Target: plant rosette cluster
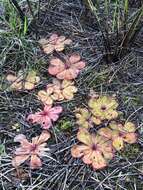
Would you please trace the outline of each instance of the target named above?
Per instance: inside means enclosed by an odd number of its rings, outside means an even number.
[[[137,139],[137,134],[135,133],[136,129],[135,125],[131,122],[127,122],[124,124],[119,123],[115,121],[112,121],[110,122],[108,127],[102,128],[98,130],[98,134],[112,141],[112,144],[114,148],[118,151],[124,148],[124,143],[128,143],[131,144],[136,143]]]
[[[29,121],[32,123],[39,124],[41,125],[43,129],[49,129],[53,124],[59,117],[59,115],[63,110],[61,106],[58,106],[52,107],[53,103],[65,100],[72,100],[74,96],[74,95],[77,91],[77,87],[75,87],[73,79],[75,79],[78,75],[81,69],[85,67],[85,62],[81,60],[81,59],[80,55],[76,54],[74,54],[69,57],[66,56],[65,61],[66,62],[64,62],[58,58],[55,58],[50,61],[50,64],[48,70],[49,74],[53,75],[57,78],[54,78],[52,83],[48,84],[47,85],[46,89],[42,90],[39,91],[37,95],[38,99],[42,102],[44,106],[44,110],[39,112],[34,113],[36,114],[31,114],[27,117],[27,121]],[[44,51],[51,53],[55,51],[62,51],[64,48],[66,44],[70,44],[71,40],[64,37],[54,34],[47,40],[43,39],[39,42],[43,47],[43,49],[48,48]]]
[[[81,71],[85,66],[86,65],[85,61],[83,61],[81,60],[81,56],[78,54],[73,54],[70,56],[65,56],[64,61],[59,58],[55,58],[51,59],[50,64],[48,70],[49,74],[50,74],[61,80],[72,80],[76,78],[77,78],[77,77]]]
[[[92,119],[91,114],[88,109],[84,108],[79,108],[75,110],[76,114],[75,114],[77,121],[76,122],[80,127],[87,128],[87,129],[93,127],[93,123]]]
[[[45,38],[39,40],[39,43],[42,47],[43,51],[47,54],[53,53],[54,51],[59,52],[63,51],[65,49],[65,45],[70,45],[72,42],[72,40],[67,38],[67,40],[65,36],[59,36],[56,34],[52,34],[49,39],[45,39]]]
[[[77,77],[79,73],[85,66],[85,62],[81,60],[80,54],[74,54],[69,57],[67,55],[64,62],[58,58],[51,59],[48,70],[49,74],[50,74],[56,77],[51,84],[47,84],[46,90],[40,90],[37,96],[40,101],[44,104],[44,109],[39,111],[32,114],[28,114],[27,121],[33,124],[40,124],[43,130],[48,130],[52,126],[54,122],[58,120],[59,116],[64,109],[60,106],[56,106],[52,107],[54,101],[70,100],[73,99],[74,95],[77,91],[77,89],[74,85],[73,79]],[[46,143],[43,143],[50,138],[49,132],[43,131],[40,136],[36,137],[32,139],[32,143],[29,142],[23,134],[21,134],[15,137],[14,142],[21,142],[21,148],[16,149],[14,158],[12,161],[13,167],[17,167],[25,161],[30,158],[30,167],[33,169],[38,168],[42,166],[42,161],[41,163],[40,157],[45,155],[45,151],[50,150],[46,148],[45,149]],[[33,71],[25,77],[19,71],[18,76],[12,75],[7,75],[7,80],[12,83],[11,87],[17,90],[25,89],[32,90],[39,81],[39,79]],[[71,44],[72,41],[64,36],[58,36],[57,34],[53,34],[49,39],[41,39],[39,42],[43,49],[46,54],[53,53],[55,51],[60,52],[64,50],[65,46]]]
[[[124,125],[113,121],[108,125],[110,126],[102,128],[97,131],[97,134],[90,134],[86,128],[80,128],[77,134],[77,139],[83,144],[77,145],[77,144],[72,147],[71,152],[72,156],[75,158],[81,158],[84,163],[93,167],[93,169],[98,170],[103,168],[107,166],[109,161],[113,159],[115,152],[118,151],[122,150],[124,147],[124,143],[127,143],[132,144],[137,142],[137,134],[135,133],[136,129],[135,125],[131,122],[126,122]]]
[[[85,61],[82,61],[80,55],[78,54],[74,54],[70,56],[65,56],[62,60],[59,58],[55,58],[51,59],[48,69],[49,74],[56,77],[51,84],[47,84],[47,86],[45,90],[41,90],[39,91],[37,96],[40,101],[45,105],[52,105],[55,101],[72,100],[74,96],[74,95],[77,91],[77,88],[75,87],[73,79],[75,79],[83,68],[85,67]],[[47,48],[49,53],[53,53],[54,51],[63,51],[66,44],[70,44],[72,40],[68,39],[67,39],[63,36],[59,36],[55,34],[53,34],[48,40],[42,39],[38,42],[42,45],[43,49]],[[57,49],[57,47],[61,47],[58,50]]]
[[[44,105],[44,109],[32,114],[28,114],[27,121],[32,123],[39,124],[45,130],[49,129],[53,124],[53,122],[57,121],[61,112],[64,110],[61,106],[56,106],[52,107],[53,101],[60,101],[65,99],[67,100],[71,100],[78,89],[74,85],[72,79],[76,78],[80,70],[85,67],[85,62],[79,60],[82,58],[78,55],[74,55],[70,57],[70,60],[66,61],[68,64],[64,63],[57,58],[51,60],[48,72],[53,75],[57,76],[58,79],[63,79],[62,81],[54,79],[52,84],[48,84],[46,90],[42,90],[38,92],[38,99],[42,101]],[[12,166],[17,167],[25,161],[30,158],[30,166],[33,170],[42,166],[42,162],[39,158],[47,154],[44,152],[50,149],[45,148],[46,144],[45,142],[51,137],[48,131],[43,131],[40,136],[33,138],[31,143],[26,139],[25,135],[21,134],[15,137],[14,142],[20,142],[21,147],[16,149],[15,156],[12,161]],[[25,89],[28,90],[32,90],[35,86],[40,80],[40,78],[36,76],[36,72],[30,71],[25,77],[22,71],[19,71],[18,76],[10,74],[6,77],[7,81],[11,83],[11,88],[17,90],[21,90]],[[57,34],[53,34],[48,40],[42,38],[39,42],[43,49],[45,53],[49,54],[55,51],[60,52],[64,50],[65,46],[71,44],[72,40],[68,39],[64,36],[58,36]]]
[[[76,109],[76,113],[77,123],[80,127],[77,136],[78,140],[84,144],[80,145],[74,145],[71,150],[72,156],[76,158],[82,158],[83,162],[90,165],[95,169],[101,169],[107,165],[108,161],[112,159],[115,152],[123,149],[126,142],[127,143],[132,144],[137,142],[137,138],[136,127],[132,122],[127,122],[123,123],[119,121],[117,122],[116,120],[119,114],[117,110],[118,104],[114,96],[100,96],[96,94],[91,97],[86,108],[80,108]],[[88,131],[89,128],[102,124],[102,128],[98,129],[96,134],[90,134]],[[108,121],[108,125],[104,128],[103,125],[104,121]]]
[[[71,100],[72,100],[74,96],[75,95],[73,94],[77,92],[77,88],[74,85],[74,81],[70,81],[66,80],[60,81],[56,79],[54,79],[52,84],[48,84],[46,88],[46,90],[42,90],[38,92],[38,99],[42,101],[44,103],[42,104],[52,105],[54,101]]]
[[[95,170],[101,169],[107,166],[110,160],[112,160],[116,151],[123,149],[125,143],[133,144],[137,141],[136,127],[133,123],[127,122],[124,124],[115,121],[120,113],[117,111],[118,103],[114,96],[98,95],[93,92],[86,108],[78,108],[76,111],[76,116],[78,125],[81,126],[77,134],[77,138],[81,143],[72,146],[71,153],[74,158],[81,158],[85,164],[91,165]],[[48,155],[49,148],[46,148],[46,141],[50,138],[50,134],[47,130],[55,124],[63,110],[62,106],[53,106],[53,103],[65,100],[72,100],[77,90],[73,80],[78,76],[86,64],[81,58],[80,54],[73,54],[70,56],[65,56],[62,60],[60,57],[51,59],[48,69],[49,74],[55,77],[52,83],[48,84],[47,85],[46,89],[39,91],[37,97],[44,104],[43,110],[29,114],[27,118],[27,121],[33,124],[40,124],[43,130],[40,136],[32,138],[32,142],[29,142],[23,134],[17,135],[14,140],[16,142],[20,142],[21,146],[14,152],[14,157],[12,161],[12,165],[17,168],[20,165],[27,160],[30,160],[30,165],[31,169],[35,169],[41,167],[42,165],[41,157]],[[17,76],[15,75],[8,75],[7,79],[11,84],[11,88],[17,90],[33,90],[40,80],[35,71],[30,71],[26,76],[20,71]],[[72,41],[64,36],[59,36],[54,34],[48,39],[41,39],[39,42],[46,54],[49,54],[55,51],[60,52],[64,50],[65,46],[71,44]],[[108,126],[103,128],[98,129],[96,134],[89,133],[88,129],[97,125],[104,124],[102,122],[108,121]]]
[[[43,129],[49,129],[53,124],[53,122],[57,121],[59,117],[59,115],[63,110],[64,109],[60,106],[56,106],[52,107],[51,105],[45,105],[44,109],[40,111],[33,114],[29,114],[27,118],[27,122],[28,121],[35,124],[40,124]]]
[[[35,136],[37,137],[32,138],[32,142],[30,142],[26,139],[25,135],[21,134],[18,135],[14,138],[14,142],[19,142],[21,146],[19,148],[18,147],[14,153],[15,156],[14,157],[12,160],[12,165],[16,168],[26,161],[26,160],[30,160],[30,168],[33,169],[40,168],[42,165],[41,157],[43,157],[49,155],[49,153],[48,153],[50,149],[48,148],[46,148],[47,143],[46,142],[50,137],[50,133],[46,131],[43,131],[40,136]]]
[[[80,108],[76,109],[76,113],[77,123],[78,124],[83,127],[88,128],[92,127],[95,125],[99,125],[104,121],[108,121],[117,118],[119,114],[117,110],[118,104],[115,98],[116,97],[111,96],[107,96],[103,95],[104,96],[96,96],[91,97],[88,103],[88,107],[86,108]]]
[[[106,138],[99,135],[91,134],[84,128],[80,128],[77,134],[77,138],[80,142],[82,144],[78,145],[74,145],[71,150],[71,153],[74,158],[82,158],[82,161],[86,164],[91,165],[95,170],[101,169],[107,166],[109,161],[113,158],[114,154],[114,152],[111,141],[110,141]]]
[[[7,80],[11,85],[10,84],[10,89],[15,90],[33,90],[35,87],[40,81],[40,77],[38,76],[37,75],[35,71],[33,70],[30,71],[25,75],[23,71],[21,70],[20,70],[17,75],[13,74],[8,74],[6,78]]]

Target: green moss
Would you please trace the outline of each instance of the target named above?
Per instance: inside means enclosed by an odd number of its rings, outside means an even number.
[[[123,100],[125,104],[130,104],[135,106],[140,105],[141,101],[141,97],[139,96],[134,97],[130,97],[126,96],[127,97],[123,97]]]
[[[64,119],[60,121],[58,127],[60,130],[64,130],[63,131],[72,129],[73,126],[72,125],[71,121],[69,121],[65,119]]]
[[[94,72],[96,71],[90,71],[90,78],[89,76],[88,81],[86,81],[88,85],[88,87],[93,87],[101,84],[107,81],[107,79],[108,75],[107,77],[108,71],[105,70],[104,72],[96,73]],[[96,77],[93,77],[94,76]]]
[[[137,157],[138,153],[139,155],[140,149],[140,148],[138,144],[135,144],[131,145],[130,144],[126,145],[126,146],[123,152],[122,151],[122,156],[126,158],[131,159]]]

